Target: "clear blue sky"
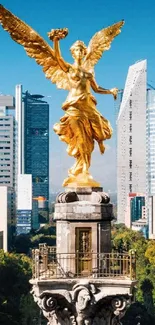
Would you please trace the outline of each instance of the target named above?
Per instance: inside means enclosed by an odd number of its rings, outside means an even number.
[[[113,42],[110,50],[106,52],[96,67],[95,71],[96,79],[99,85],[108,88],[116,87],[123,88],[129,66],[139,59],[148,59],[148,80],[155,84],[155,1],[125,0],[113,0],[109,1],[99,0],[94,1],[83,0],[65,1],[60,0],[56,1],[48,0],[29,0],[25,1],[19,0],[3,0],[2,4],[8,9],[31,26],[47,40],[47,32],[54,28],[69,27],[69,34],[65,40],[62,40],[61,47],[64,58],[72,63],[72,58],[70,54],[69,48],[77,39],[81,39],[87,44],[95,32],[122,19],[126,21],[121,33]],[[51,139],[50,143],[51,169],[51,182],[53,187],[60,187],[64,177],[67,176],[67,169],[72,163],[71,158],[68,158],[65,151],[66,147],[65,143],[60,143],[57,137],[52,130],[52,125],[59,120],[63,113],[61,109],[61,105],[67,94],[64,90],[56,90],[56,86],[51,84],[45,77],[40,66],[38,66],[34,60],[28,57],[22,47],[14,42],[7,33],[0,27],[0,92],[7,94],[14,94],[14,89],[16,84],[22,84],[25,90],[29,90],[32,93],[38,93],[48,96],[52,96],[49,100],[50,106],[50,119]],[[115,166],[115,147],[116,143],[114,134],[113,139],[107,142],[108,148],[103,157],[99,155],[98,149],[95,150],[92,168],[93,175],[96,180],[101,182],[105,190],[111,189],[112,191],[116,189]],[[113,99],[109,96],[102,96],[97,96],[99,110],[105,117],[109,119],[114,128],[115,123],[115,112]]]

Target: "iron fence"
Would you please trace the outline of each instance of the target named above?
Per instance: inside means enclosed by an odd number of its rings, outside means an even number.
[[[56,253],[56,247],[51,247],[44,244],[40,244],[38,249],[32,250],[33,270],[33,278],[42,279],[51,279],[87,277],[98,278],[128,278],[135,281],[136,275],[136,259],[135,252],[131,251],[128,253],[120,253],[116,252],[108,253],[81,252],[69,253],[71,254],[63,253]]]

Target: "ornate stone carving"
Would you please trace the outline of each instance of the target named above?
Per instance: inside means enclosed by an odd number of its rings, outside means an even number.
[[[93,284],[88,281],[81,281],[73,286],[71,291],[63,290],[48,290],[44,291],[37,296],[36,294],[35,285],[33,292],[34,298],[37,303],[42,310],[44,315],[48,321],[48,325],[119,325],[121,317],[124,315],[127,305],[131,298],[128,296],[105,295],[105,290],[103,293],[102,288],[96,288],[94,284]]]
[[[90,193],[85,195],[85,199],[87,202],[87,200],[93,203],[98,203],[108,204],[110,202],[110,198],[107,193],[103,192],[98,192],[92,191],[91,195]],[[81,201],[80,198],[80,194],[78,197],[78,193],[74,191],[67,191],[69,192],[65,192],[59,193],[56,199],[56,203],[70,203],[74,202]]]
[[[120,319],[124,316],[126,309],[126,308],[130,301],[130,297],[128,300],[124,297],[117,297],[113,299],[111,303],[114,315],[112,322],[112,325],[119,324],[120,324]]]
[[[110,198],[107,193],[103,192],[92,192],[91,198],[91,202],[96,203],[101,203],[108,204],[110,202]]]
[[[80,325],[91,325],[92,321],[92,317],[94,313],[94,304],[95,300],[93,295],[96,291],[95,286],[90,284],[89,282],[84,283],[86,284],[79,283],[81,284],[76,284],[73,288],[73,300],[75,304],[77,316],[76,319],[77,324]]]
[[[59,193],[56,199],[56,203],[69,203],[79,201],[79,200],[78,196],[76,192],[62,192],[64,193]]]

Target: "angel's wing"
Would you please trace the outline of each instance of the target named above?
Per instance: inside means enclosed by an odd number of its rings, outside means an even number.
[[[38,64],[42,66],[45,74],[46,78],[51,79],[52,82],[56,84],[58,88],[62,88],[68,90],[69,90],[69,86],[68,82],[67,75],[59,66],[55,58],[54,51],[42,37],[28,25],[21,20],[6,9],[0,4],[0,22],[4,29],[9,32],[12,39],[23,46],[28,56],[35,59]]]
[[[95,34],[90,41],[88,47],[87,54],[83,62],[83,67],[88,71],[93,70],[94,66],[102,56],[103,52],[110,49],[111,43],[116,36],[121,32],[121,28],[124,24],[124,22],[123,20],[113,25],[103,29]]]

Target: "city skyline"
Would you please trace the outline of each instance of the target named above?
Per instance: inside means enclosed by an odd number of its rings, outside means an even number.
[[[46,37],[46,33],[52,28],[61,27],[69,27],[69,34],[65,41],[61,42],[62,53],[66,60],[71,62],[71,57],[69,49],[73,42],[77,39],[82,39],[87,45],[94,32],[115,22],[123,18],[126,22],[120,37],[114,41],[109,52],[104,54],[103,58],[95,71],[98,84],[106,88],[111,88],[117,86],[119,89],[124,88],[128,67],[136,61],[142,58],[148,58],[148,80],[152,80],[154,75],[155,68],[155,59],[153,55],[155,49],[155,45],[151,40],[153,36],[152,21],[153,23],[153,12],[152,7],[145,4],[134,4],[130,3],[124,4],[123,1],[118,1],[117,4],[113,1],[105,6],[100,0],[97,5],[91,4],[86,1],[83,5],[83,14],[79,25],[79,13],[80,7],[75,11],[75,4],[71,7],[69,3],[62,6],[62,13],[59,9],[61,4],[51,4],[50,0],[46,2],[46,8],[34,1],[23,4],[23,8],[18,5],[18,0],[12,2],[8,0],[4,0],[3,5],[30,25],[41,34],[41,36]],[[0,85],[0,91],[4,94],[9,94],[14,95],[14,91],[15,85],[20,83],[32,93],[40,93],[46,96],[52,96],[46,98],[50,105],[50,177],[51,189],[61,188],[62,181],[66,177],[68,169],[71,163],[71,159],[67,155],[65,145],[61,144],[57,137],[52,130],[53,124],[58,121],[63,114],[61,107],[62,102],[65,100],[66,94],[65,90],[59,93],[55,86],[45,79],[40,67],[34,62],[27,57],[23,49],[17,44],[10,39],[9,35],[0,28],[0,38],[5,50],[0,53],[1,68]],[[102,157],[97,148],[93,154],[91,171],[94,178],[101,182],[105,190],[116,191],[116,165],[115,160],[116,134],[114,133],[112,140],[105,143],[108,149]],[[111,123],[115,130],[115,105],[111,96],[97,96],[99,110]],[[31,11],[28,10],[28,3],[30,3]],[[139,19],[137,23],[137,9]],[[74,14],[74,23],[71,18]],[[93,14],[96,9],[96,15]],[[143,22],[145,18],[145,27]],[[39,23],[38,15],[41,22]],[[46,20],[42,19],[46,16]],[[91,28],[87,27],[91,24]],[[149,27],[151,23],[151,30]]]

